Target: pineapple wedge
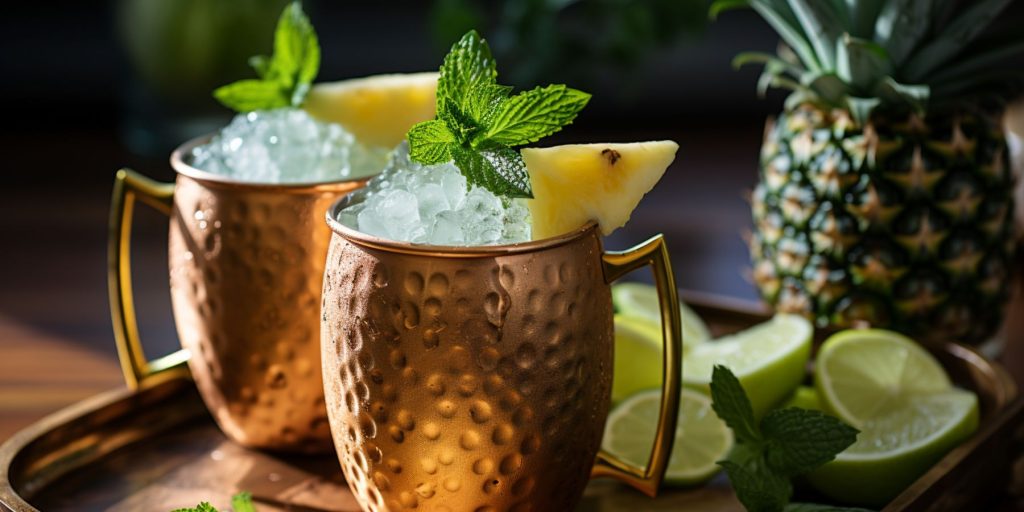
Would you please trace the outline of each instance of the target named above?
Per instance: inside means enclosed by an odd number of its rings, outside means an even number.
[[[531,213],[534,239],[547,238],[575,230],[591,220],[597,221],[604,236],[625,224],[643,196],[652,189],[674,159],[679,144],[668,140],[632,143],[611,143],[568,145],[545,148],[523,148],[521,153],[530,175],[534,198],[527,201]]]
[[[435,97],[438,75],[435,71],[420,73],[379,75],[334,82],[314,84],[306,97],[303,107],[310,115],[321,120],[341,124],[363,144],[390,148],[395,146],[403,140],[407,131],[415,124],[435,118]]]

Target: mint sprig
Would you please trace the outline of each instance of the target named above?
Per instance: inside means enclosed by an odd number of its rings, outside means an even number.
[[[433,165],[454,160],[469,184],[480,186],[497,195],[509,197],[532,197],[529,175],[520,154],[512,147],[533,142],[552,134],[569,124],[589,101],[589,94],[560,85],[551,85],[512,95],[512,87],[497,84],[496,63],[487,44],[476,31],[469,31],[454,45],[441,66],[437,92],[437,119],[416,124],[407,134],[412,159],[426,165]]]
[[[224,105],[238,112],[300,106],[319,70],[320,60],[320,49],[317,36],[308,18],[303,11],[300,2],[296,1],[288,5],[281,14],[275,32],[273,56],[253,56],[248,62],[260,78],[242,80],[220,87],[213,92],[214,97]]]
[[[243,491],[231,497],[232,512],[257,512],[253,502],[251,493]],[[219,511],[208,502],[202,502],[193,508],[182,508],[173,510],[172,512],[217,512]]]
[[[715,365],[710,386],[714,411],[733,431],[737,444],[726,460],[717,462],[726,472],[740,502],[751,512],[766,512],[859,511],[864,509],[846,508],[809,504],[789,504],[793,488],[791,478],[808,472],[834,459],[836,455],[854,443],[859,432],[838,419],[819,412],[796,408],[787,408],[771,411],[758,423],[755,418],[749,399],[736,376],[727,367]]]

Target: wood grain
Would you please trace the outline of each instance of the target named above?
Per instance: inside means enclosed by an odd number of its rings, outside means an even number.
[[[70,340],[53,336],[19,323],[9,317],[0,315],[0,421],[0,439],[5,439],[21,428],[53,411],[103,391],[123,385],[120,369],[116,361],[81,346]]]

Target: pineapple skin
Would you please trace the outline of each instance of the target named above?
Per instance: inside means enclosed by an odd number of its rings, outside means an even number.
[[[990,117],[972,113],[929,115],[876,116],[861,128],[842,110],[827,111],[806,103],[785,112],[767,126],[761,154],[760,179],[752,195],[753,232],[749,240],[754,281],[764,299],[780,311],[807,315],[821,327],[844,328],[865,325],[894,329],[921,340],[953,339],[974,344],[984,341],[999,327],[1009,295],[1015,245],[1013,214],[1013,180],[1001,126]]]

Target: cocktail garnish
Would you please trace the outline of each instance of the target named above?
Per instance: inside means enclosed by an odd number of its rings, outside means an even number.
[[[247,492],[240,492],[232,497],[231,504],[232,508],[232,512],[257,512],[253,503],[251,493]],[[219,511],[208,502],[202,502],[193,508],[187,508],[177,509],[171,512],[217,512]]]
[[[573,120],[591,98],[589,94],[561,85],[550,85],[511,95],[512,87],[497,84],[496,63],[486,42],[474,31],[469,31],[454,45],[441,66],[437,92],[437,118],[415,125],[407,134],[411,158],[425,165],[439,164],[453,160],[470,185],[480,186],[497,195],[508,197],[532,197],[529,175],[521,156],[513,147],[534,142],[558,131]]]
[[[818,508],[814,504],[788,504],[792,493],[791,478],[805,473],[834,459],[836,455],[855,442],[858,431],[838,419],[820,412],[791,407],[771,411],[758,423],[755,418],[750,401],[738,379],[728,368],[719,365],[714,368],[710,386],[714,412],[733,430],[737,445],[727,459],[718,462],[725,470],[740,502],[750,511],[779,512],[786,510],[863,510],[836,507]]]
[[[222,104],[238,112],[300,106],[319,70],[320,62],[320,49],[314,28],[303,11],[299,1],[288,5],[281,14],[275,32],[273,55],[269,57],[261,55],[251,57],[249,63],[260,78],[240,80],[216,89],[212,95]]]

